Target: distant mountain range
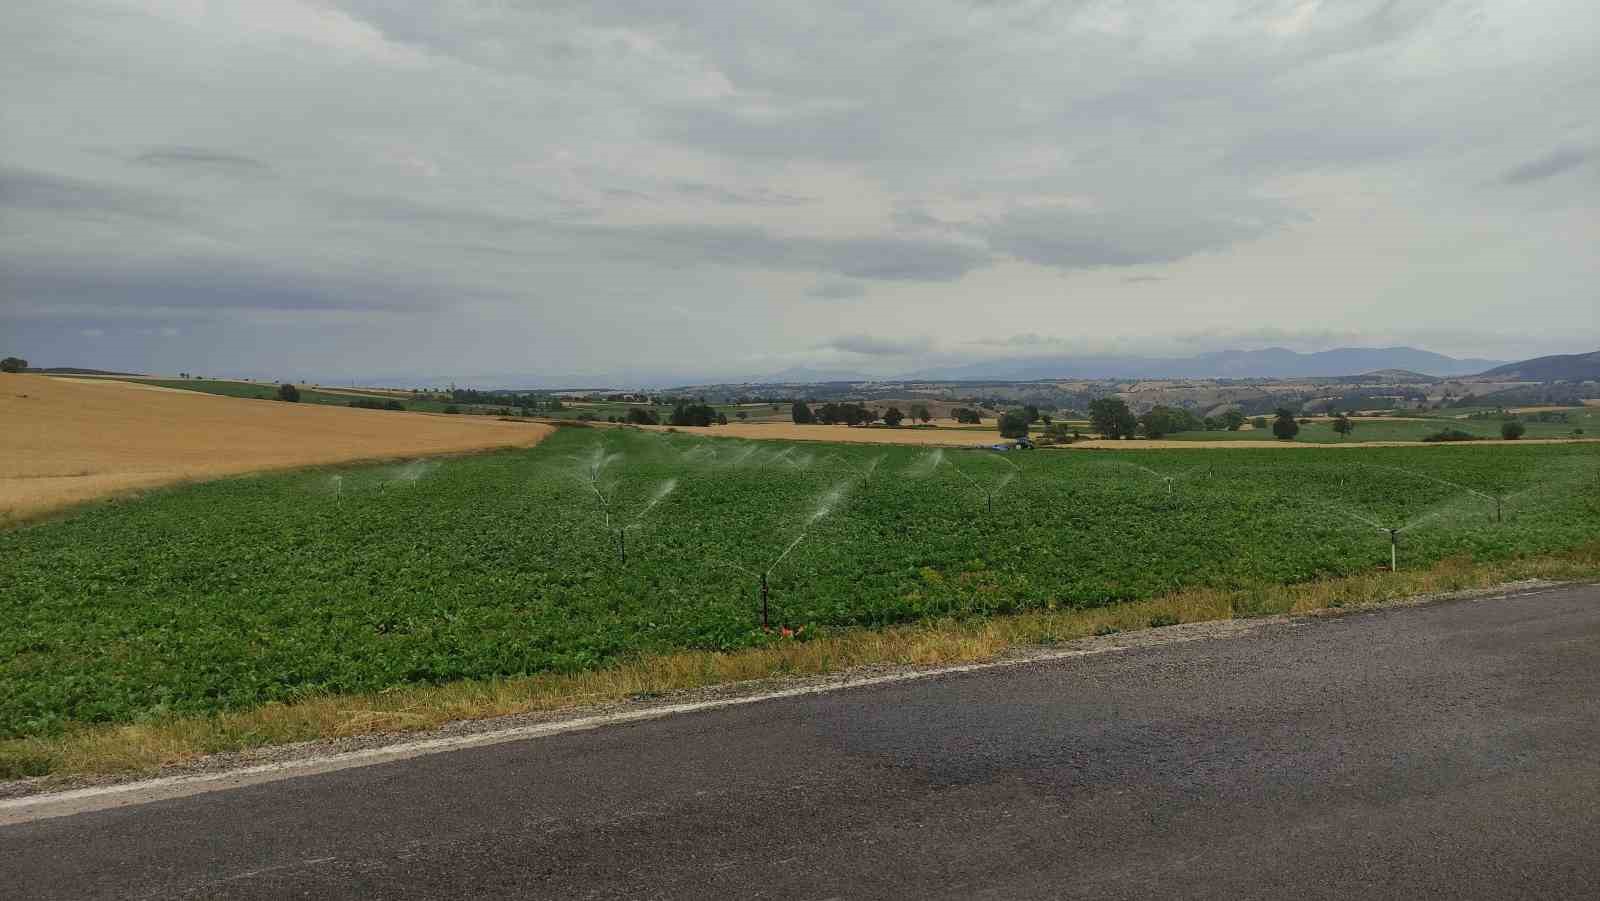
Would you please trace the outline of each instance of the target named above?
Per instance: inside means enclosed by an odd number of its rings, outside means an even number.
[[[1251,351],[1228,350],[1189,357],[1159,358],[1129,356],[1103,356],[1057,357],[997,360],[921,370],[902,377],[907,380],[1033,380],[1067,378],[1157,379],[1176,378],[1295,378],[1348,376],[1383,370],[1402,370],[1434,376],[1466,376],[1504,365],[1504,361],[1454,358],[1410,347],[1342,348],[1313,353],[1300,353],[1282,347]]]
[[[1229,350],[1184,357],[1101,355],[1001,358],[962,364],[930,367],[893,375],[874,375],[854,370],[799,366],[746,378],[639,370],[588,374],[482,373],[455,375],[402,375],[326,378],[321,383],[331,385],[357,383],[373,387],[457,384],[481,388],[549,389],[659,389],[671,386],[818,384],[834,382],[984,381],[1205,379],[1209,378],[1260,379],[1325,378],[1363,376],[1398,383],[1437,377],[1483,376],[1496,379],[1537,381],[1600,379],[1600,352],[1542,357],[1516,363],[1488,359],[1456,358],[1412,347],[1342,348],[1306,354],[1279,347],[1256,350]]]
[[[1483,376],[1513,380],[1541,381],[1562,380],[1600,380],[1600,351],[1583,354],[1559,355],[1546,356],[1500,366],[1484,372]]]

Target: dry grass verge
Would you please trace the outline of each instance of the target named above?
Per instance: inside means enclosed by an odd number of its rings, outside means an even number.
[[[1087,610],[1047,610],[981,620],[936,622],[875,630],[856,630],[729,653],[694,651],[647,657],[597,671],[409,687],[370,695],[321,697],[213,716],[177,717],[129,725],[85,727],[58,737],[0,741],[0,779],[46,775],[61,780],[89,776],[152,774],[212,754],[311,740],[430,730],[453,722],[565,709],[771,677],[826,674],[873,665],[941,665],[989,660],[1014,649],[1154,626],[1288,613],[1307,614],[1525,580],[1600,581],[1600,542],[1567,553],[1495,563],[1449,560],[1425,570],[1393,574],[1381,571],[1340,579],[1237,590],[1190,589],[1150,600]]]

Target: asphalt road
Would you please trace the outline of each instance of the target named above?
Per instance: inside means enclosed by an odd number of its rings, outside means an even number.
[[[975,897],[1600,897],[1600,589],[1582,588],[1402,609],[1262,629],[1249,635],[754,704],[0,828],[0,895],[13,898],[770,897],[776,898]]]

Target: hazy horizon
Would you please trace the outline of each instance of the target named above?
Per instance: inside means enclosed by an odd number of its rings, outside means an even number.
[[[0,350],[40,365],[265,377],[396,378],[430,373],[655,374],[654,381],[749,377],[798,367],[885,376],[987,360],[1118,355],[1181,357],[1227,349],[1414,346],[1455,357],[1515,360],[1600,346],[1600,122],[1600,7],[1585,2],[1164,2],[815,4],[796,9],[701,4],[671,11],[627,2],[396,8],[367,1],[22,3],[7,18],[0,168]]]

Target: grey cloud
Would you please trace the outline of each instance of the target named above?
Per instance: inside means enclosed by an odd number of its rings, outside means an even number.
[[[384,276],[359,272],[321,271],[264,264],[250,260],[195,258],[149,260],[0,258],[5,275],[0,281],[0,303],[17,308],[96,310],[102,312],[145,309],[320,311],[397,311],[425,309],[438,298],[434,288],[413,274]]]
[[[476,246],[487,252],[542,254],[609,262],[623,261],[679,268],[703,264],[781,271],[812,271],[867,280],[952,281],[991,263],[991,256],[984,248],[956,241],[870,236],[840,238],[780,235],[759,226],[682,223],[623,225],[586,223],[555,216],[540,218],[465,208],[434,206],[394,198],[345,196],[332,203],[336,214],[355,219],[368,218],[393,224],[452,228],[459,247],[462,230],[475,231],[486,238]]]
[[[195,147],[171,146],[150,149],[135,156],[132,161],[143,165],[166,168],[182,168],[192,170],[206,170],[236,174],[254,174],[266,172],[271,168],[265,163],[252,157]]]
[[[980,248],[953,242],[927,241],[880,237],[834,238],[780,236],[760,227],[680,224],[636,226],[572,226],[565,234],[586,239],[596,253],[638,261],[672,265],[716,264],[788,271],[821,271],[854,278],[874,280],[951,281],[991,262],[989,254]]]
[[[994,249],[1034,264],[1064,269],[1084,269],[1174,262],[1199,253],[1222,250],[1233,244],[1258,237],[1270,227],[1265,221],[1197,215],[1183,210],[1089,212],[1062,208],[1025,208],[1012,212],[982,230]]]
[[[1515,167],[1503,173],[1498,179],[1502,184],[1513,185],[1525,184],[1550,178],[1581,166],[1595,154],[1591,149],[1563,148]]]
[[[1422,152],[1441,138],[1409,126],[1347,122],[1323,127],[1270,131],[1257,134],[1229,150],[1223,160],[1231,169],[1249,171],[1267,171],[1330,167],[1340,168],[1395,159]]]
[[[842,336],[825,344],[819,349],[834,350],[864,356],[904,356],[927,352],[932,346],[932,342],[924,337],[899,339],[868,336]]]
[[[809,198],[769,191],[764,189],[742,189],[728,188],[702,182],[680,181],[673,185],[674,189],[682,195],[724,204],[766,206],[796,206],[812,202]]]
[[[171,198],[147,191],[27,169],[0,166],[0,207],[84,217],[99,218],[109,215],[170,221],[179,217],[181,206]]]
[[[821,282],[808,292],[809,296],[815,297],[827,300],[846,300],[860,298],[866,294],[866,287],[858,282],[841,279],[835,279]]]

